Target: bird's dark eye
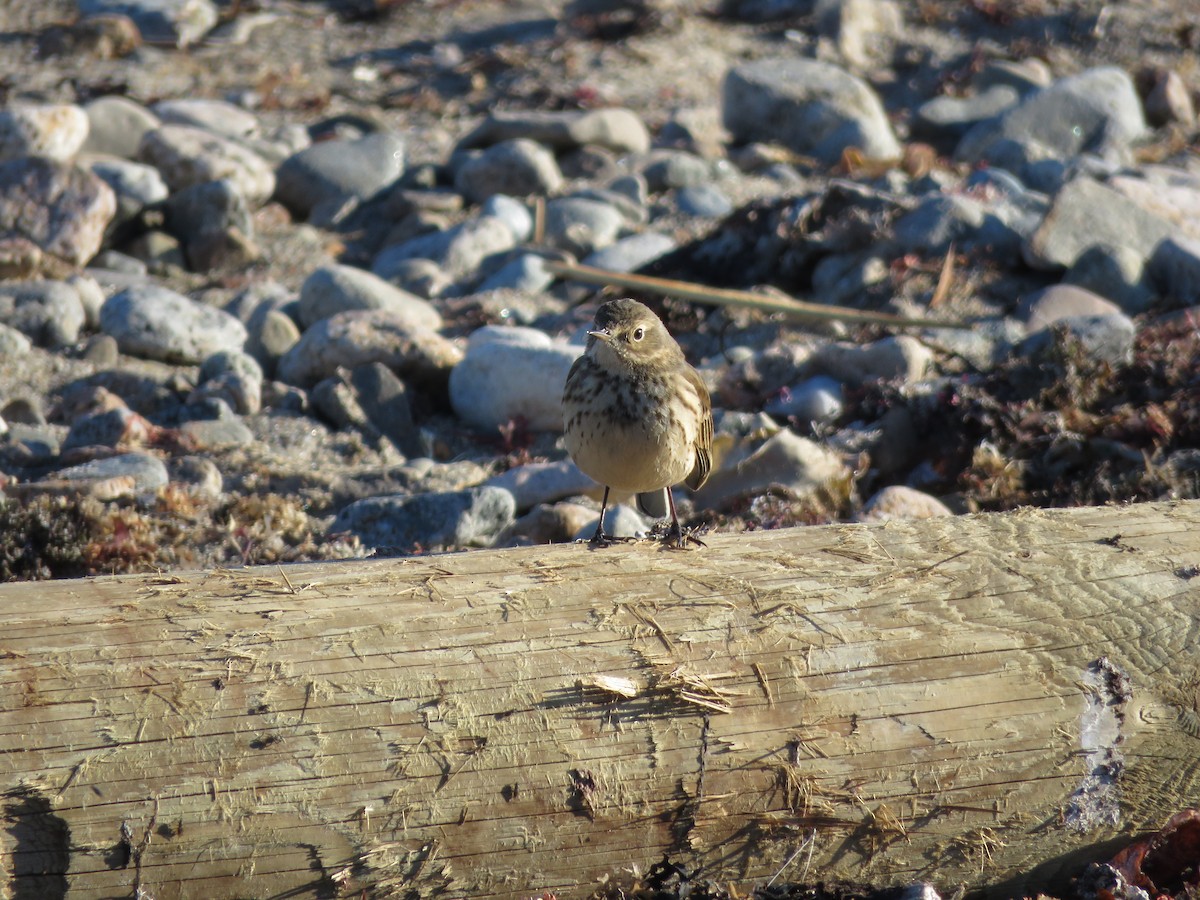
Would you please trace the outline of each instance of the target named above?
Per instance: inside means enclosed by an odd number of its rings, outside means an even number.
[[[644,339],[645,333],[645,329],[642,327],[637,327],[632,333],[632,339],[635,341],[640,341]]]

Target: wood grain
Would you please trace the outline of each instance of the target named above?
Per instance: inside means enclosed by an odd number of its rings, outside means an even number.
[[[669,859],[694,875],[753,887],[793,860],[781,877],[979,885],[1026,891],[1067,872],[1106,843],[1159,824],[1179,807],[1200,804],[1200,501],[1067,511],[1032,511],[878,526],[839,526],[708,537],[707,549],[672,553],[648,543],[602,549],[556,546],[428,557],[0,586],[0,898],[111,898],[359,897],[586,897],[599,877]]]

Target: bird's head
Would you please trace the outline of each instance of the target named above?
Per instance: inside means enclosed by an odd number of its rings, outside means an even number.
[[[628,298],[606,301],[597,311],[593,328],[589,330],[588,353],[601,362],[617,361],[630,366],[652,365],[657,361],[672,363],[681,358],[681,351],[661,321],[648,307],[637,301]]]

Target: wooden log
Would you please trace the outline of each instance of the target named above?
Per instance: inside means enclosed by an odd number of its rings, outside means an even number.
[[[0,897],[15,898],[486,897],[587,896],[600,876],[669,859],[692,875],[750,888],[783,869],[782,880],[846,877],[886,884],[931,878],[936,884],[1032,889],[1200,799],[1200,501],[708,536],[708,547],[680,553],[646,542],[594,551],[579,545],[413,558],[0,586]]]

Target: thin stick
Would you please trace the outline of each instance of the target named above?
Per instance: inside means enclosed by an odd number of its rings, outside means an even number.
[[[851,309],[838,306],[811,303],[784,296],[767,296],[741,290],[715,288],[683,281],[626,273],[613,272],[580,264],[548,260],[543,264],[546,270],[558,276],[588,283],[643,289],[711,305],[743,307],[784,314],[797,319],[827,321],[831,320],[908,327],[967,329],[973,327],[970,323],[938,320]]]
[[[798,856],[808,847],[810,852],[808,862],[811,863],[812,854],[815,847],[815,829],[806,839],[793,853],[775,873],[765,886],[769,888]],[[806,878],[808,873],[808,865],[807,863],[802,878]]]

